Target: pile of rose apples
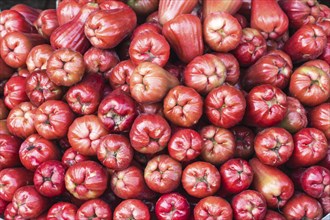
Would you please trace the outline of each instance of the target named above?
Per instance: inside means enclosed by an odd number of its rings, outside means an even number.
[[[0,213],[5,219],[150,220],[201,220],[236,219],[240,220],[323,219],[330,211],[330,11],[329,7],[314,0],[202,0],[129,0],[125,1],[101,0],[62,0],[56,9],[38,10],[22,3],[0,13]]]

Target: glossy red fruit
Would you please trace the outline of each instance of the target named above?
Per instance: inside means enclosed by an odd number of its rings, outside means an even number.
[[[16,191],[13,197],[12,203],[15,210],[17,210],[17,214],[23,218],[28,219],[36,218],[49,208],[49,202],[46,197],[44,197],[37,192],[33,185],[29,185],[27,186],[23,186],[17,190]]]
[[[12,201],[15,191],[21,187],[27,185],[31,185],[33,182],[33,173],[29,171],[24,168],[5,168],[0,171],[0,198],[5,201],[10,202]]]
[[[226,12],[215,12],[217,13],[212,13],[207,16],[204,21],[203,26],[203,33],[204,39],[208,46],[213,50],[219,52],[226,52],[230,51],[234,49],[238,46],[242,36],[242,28],[237,19],[230,14]]]
[[[26,169],[33,171],[35,171],[38,167],[40,165],[44,162],[50,160],[59,160],[60,158],[60,154],[59,150],[55,144],[51,141],[40,136],[40,135],[36,134],[32,134],[24,140],[24,141],[21,145],[19,151],[19,157],[21,162]]]
[[[299,193],[289,200],[287,204],[283,207],[283,212],[284,216],[287,220],[300,219],[306,217],[304,218],[315,219],[321,219],[323,211],[320,203],[315,199],[303,193]]]
[[[283,91],[276,87],[269,84],[265,84],[258,86],[254,87],[249,93],[246,98],[247,105],[245,115],[245,119],[247,123],[255,126],[264,127],[269,127],[274,125],[278,123],[284,119],[287,109],[287,96]]]
[[[129,7],[124,7],[107,10],[100,10],[90,14],[85,22],[84,27],[84,31],[85,35],[93,46],[102,49],[110,49],[115,47],[127,36],[131,33],[136,26],[137,22],[137,18],[135,12]]]
[[[178,193],[170,193],[166,194],[163,194],[157,201],[155,207],[155,212],[158,220],[165,220],[169,218],[173,219],[174,220],[188,220],[190,215],[190,205],[187,199],[182,195]]]
[[[263,195],[257,191],[251,190],[246,190],[238,194],[232,199],[231,204],[233,208],[233,215],[235,219],[240,219],[249,220],[256,219],[260,220],[264,219],[265,216],[267,211],[267,206],[266,201]]]
[[[26,78],[25,78],[21,76],[13,76],[5,83],[4,90],[4,102],[7,108],[11,109],[23,102],[29,101],[28,97],[25,90],[26,90]]]
[[[125,92],[130,93],[130,87],[129,85],[130,81],[130,77],[132,74],[135,68],[135,66],[132,62],[131,60],[125,60],[120,62],[110,71],[108,78],[110,84],[113,89],[117,89],[118,88]]]
[[[49,39],[52,33],[59,25],[56,9],[46,9],[41,12],[38,17],[37,20],[34,21],[34,25],[38,31],[40,35],[44,36],[45,38]]]
[[[70,147],[63,153],[62,160],[61,160],[64,165],[66,165],[66,167],[69,167],[73,165],[82,161],[90,160],[89,159],[89,157],[85,156],[81,154],[80,154],[71,147]]]
[[[205,113],[210,122],[214,125],[224,128],[229,128],[234,126],[242,120],[245,112],[246,104],[245,98],[242,92],[234,87],[229,85],[222,85],[209,92],[205,99]]]
[[[264,164],[272,166],[278,166],[283,164],[287,162],[291,156],[293,152],[294,148],[294,144],[293,139],[290,133],[283,128],[274,127],[270,127],[258,132],[255,138],[254,143],[254,147],[256,155],[260,161]]]
[[[164,0],[160,0],[159,2],[158,15],[160,24],[163,25],[169,21],[173,20],[174,19],[181,14],[189,14],[194,8],[197,4],[198,2],[197,0],[187,1],[182,1]]]
[[[38,45],[32,48],[29,53],[26,60],[26,65],[29,72],[32,73],[33,71],[42,70],[46,70],[49,57],[51,56],[54,51],[50,45],[46,44],[40,44],[42,45]]]
[[[170,44],[172,48],[181,61],[185,63],[188,63],[196,57],[203,54],[204,47],[202,35],[202,25],[200,19],[196,16],[188,14],[182,14],[171,20],[163,25],[163,29],[162,32]],[[176,5],[177,3],[172,2]],[[193,2],[192,0],[188,2]],[[181,30],[185,30],[184,32]]]
[[[194,218],[197,219],[207,219],[211,217],[215,219],[224,219],[228,220],[233,218],[233,211],[229,203],[224,199],[220,197],[213,196],[209,196],[207,197],[202,199],[198,202],[194,208]]]
[[[23,102],[11,109],[11,110],[6,120],[7,124],[7,128],[11,134],[21,138],[26,138],[31,135],[35,133],[36,133],[35,125],[34,124],[35,120],[34,119],[36,108],[31,102]]]
[[[314,107],[310,113],[310,120],[311,126],[320,130],[323,131],[327,139],[330,139],[330,119],[329,121],[330,115],[330,103],[324,103],[320,105],[315,107]]]
[[[220,58],[220,59],[225,66],[226,72],[225,82],[230,83],[228,84],[234,85],[238,82],[240,75],[240,66],[236,57],[233,55],[229,53],[214,53],[214,55],[215,55]]]
[[[264,218],[264,220],[285,220],[285,219],[283,215],[275,211],[268,209]]]
[[[85,200],[97,198],[103,194],[107,187],[108,179],[108,175],[104,167],[97,163],[93,161],[88,160],[75,164],[68,168],[65,175],[65,186],[68,191],[76,198],[81,200]]]
[[[18,138],[14,136],[7,134],[0,134],[0,169],[16,167],[20,165],[21,164],[19,156],[19,149],[22,141]]]
[[[182,172],[182,165],[177,161],[167,155],[163,154],[155,157],[149,160],[144,170],[144,178],[147,185],[150,189],[154,191],[162,194],[171,192],[175,190],[179,186],[181,178]]]
[[[141,200],[135,199],[129,199],[121,202],[115,209],[113,213],[113,220],[119,220],[128,219],[133,217],[136,220],[150,220],[150,215],[148,206],[145,205]]]
[[[183,170],[181,182],[184,189],[189,195],[199,198],[202,198],[213,195],[219,190],[221,182],[220,174],[216,167],[210,163],[201,161],[191,163]]]
[[[254,151],[254,140],[255,136],[253,132],[250,128],[243,126],[236,126],[230,129],[231,131],[234,135],[236,142],[236,147],[234,155],[234,157],[246,159],[248,159],[253,155]]]
[[[109,205],[104,201],[100,199],[94,199],[87,201],[81,205],[77,211],[76,215],[76,219],[101,219],[112,220],[112,212]]]
[[[64,192],[65,188],[64,178],[65,176],[65,169],[66,167],[59,161],[53,160],[49,160],[39,165],[34,174],[33,180],[36,190],[42,195],[48,197],[52,197],[61,195]]]
[[[237,159],[231,159],[226,162],[220,167],[221,182],[221,190],[222,192],[232,194],[236,194],[248,189],[252,182],[253,178],[253,172],[251,167],[247,161],[239,158],[235,158]]]
[[[198,122],[202,115],[203,111],[203,101],[201,96],[192,88],[180,85],[173,88],[169,91],[164,99],[163,104],[163,111],[166,118],[174,124],[183,127],[190,127],[194,125]]]
[[[76,118],[72,123],[69,128],[67,136],[70,144],[74,150],[85,156],[95,156],[100,143],[100,138],[108,134],[107,130],[103,125],[99,118],[95,115],[86,115],[81,117]]]
[[[79,12],[82,6],[82,5],[77,2],[79,1],[64,0],[60,2],[59,3],[56,10],[59,26],[69,22],[74,19]]]
[[[202,148],[202,143],[203,141],[201,136],[197,131],[190,129],[181,129],[172,134],[172,135],[170,140],[168,144],[168,152],[171,157],[179,161],[189,161],[193,160],[200,155]]]
[[[66,202],[57,202],[48,210],[47,215],[47,219],[53,220],[51,219],[56,219],[60,218],[68,220],[74,220],[76,215],[77,209],[76,205]]]
[[[222,164],[234,156],[235,149],[236,147],[235,138],[233,134],[230,130],[223,128],[218,127],[211,125],[209,125],[204,127],[200,130],[200,134],[203,139],[203,146],[201,154],[201,158],[206,161],[217,165]]]
[[[164,149],[167,145],[171,135],[171,129],[169,125],[165,119],[161,116],[156,114],[140,114],[135,120],[129,133],[130,141],[133,148],[137,151],[141,153],[148,154],[153,154],[158,152]]]
[[[294,192],[294,186],[292,181],[284,172],[277,168],[261,163],[261,161],[256,158],[254,158],[249,161],[250,166],[251,166],[254,173],[253,184],[254,189],[261,193],[265,197],[268,207],[274,208],[278,208],[283,207],[292,196]]]
[[[251,6],[251,27],[260,30],[263,35],[266,39],[270,38],[271,39],[276,39],[282,36],[288,29],[289,24],[289,20],[286,14],[284,13],[276,0],[270,0],[266,1],[262,0],[253,0]]]
[[[226,12],[232,14],[232,15],[236,13],[240,8],[241,7],[243,2],[242,0],[224,1],[218,1],[208,0],[204,0],[203,3],[203,17],[205,17],[210,14],[213,13],[220,11]]]
[[[304,167],[313,165],[321,161],[326,155],[329,146],[328,145],[327,140],[323,132],[315,128],[304,128],[299,131],[293,136],[294,142],[294,150],[292,155],[287,165],[291,167]]]
[[[107,135],[102,137],[100,141],[100,144],[97,150],[97,157],[98,159],[103,165],[112,170],[119,170],[126,169],[130,164],[133,158],[134,151],[130,144],[129,140],[125,136],[118,134],[109,134]]]
[[[14,10],[20,13],[26,20],[27,21],[31,24],[35,23],[34,22],[38,17],[41,12],[41,10],[36,8],[34,8],[26,4],[16,4],[10,8],[10,10]]]

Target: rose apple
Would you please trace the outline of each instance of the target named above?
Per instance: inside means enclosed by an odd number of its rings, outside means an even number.
[[[130,58],[135,65],[137,65],[145,61],[151,62],[158,65],[162,67],[167,63],[170,55],[170,46],[163,35],[153,31],[148,31],[150,32],[145,32],[135,35],[132,40],[130,44],[129,50],[129,54]]]
[[[202,150],[202,143],[203,141],[201,136],[197,131],[190,129],[181,129],[177,131],[171,136],[171,138],[168,144],[168,152],[171,157],[179,161],[189,161],[193,160],[200,155],[200,154]]]
[[[12,202],[13,206],[13,208],[17,210],[17,214],[23,218],[28,219],[36,218],[49,208],[49,202],[46,197],[44,197],[38,193],[38,192],[34,187],[33,185],[29,185],[27,186],[23,186],[16,190],[14,194]]]
[[[129,93],[130,91],[129,83],[130,81],[130,77],[132,74],[135,68],[135,66],[131,60],[126,60],[119,62],[111,71],[108,78],[111,86],[114,89],[118,88],[124,91]]]
[[[41,12],[38,17],[33,23],[40,35],[44,36],[45,38],[49,39],[51,34],[59,25],[56,9],[46,9]]]
[[[208,125],[201,129],[200,134],[203,139],[203,147],[201,153],[202,159],[213,164],[217,165],[222,164],[234,156],[236,146],[235,139],[233,134],[230,130],[223,128],[217,127],[212,125]]]
[[[270,127],[258,132],[255,138],[254,143],[254,147],[256,155],[261,162],[268,165],[273,166],[278,166],[283,164],[287,162],[291,156],[293,152],[294,148],[294,144],[293,139],[290,133],[283,128],[274,127]]]
[[[287,220],[299,219],[303,218],[312,219],[321,219],[323,211],[320,203],[315,199],[303,193],[299,193],[292,197],[283,208],[283,212],[284,216]]]
[[[268,84],[263,84],[265,85],[260,85],[253,88],[249,93],[246,98],[247,105],[245,115],[245,121],[249,124],[262,127],[269,127],[274,125],[278,123],[284,119],[287,109],[287,96],[283,91],[276,87],[272,85]]]
[[[0,134],[0,170],[1,170],[5,168],[10,168],[18,166],[21,164],[19,156],[19,149],[22,141],[18,138],[14,136],[7,134]]]
[[[197,0],[185,1],[174,1],[174,2],[170,0],[159,0],[158,17],[160,24],[163,25],[169,21],[173,20],[175,18],[181,14],[189,14],[194,8],[197,4],[198,2]]]
[[[206,94],[215,88],[223,84],[226,78],[226,74],[227,70],[225,66],[220,57],[212,54],[205,54],[195,58],[189,63],[185,69],[183,74],[184,84],[189,87],[194,88],[198,92],[202,94]]]
[[[303,167],[313,165],[321,161],[325,157],[329,147],[325,136],[323,132],[315,128],[304,128],[299,131],[293,136],[294,144],[294,148],[293,153],[289,160],[287,165],[291,167]]]
[[[70,125],[74,119],[74,115],[67,103],[63,101],[57,100],[47,100],[36,109],[34,117],[34,124],[37,131],[42,137],[49,139],[54,139],[61,138],[65,136],[68,130]]]
[[[266,201],[263,195],[260,193],[256,191],[252,190],[246,190],[238,194],[232,199],[231,203],[233,210],[233,215],[235,219],[243,219],[250,220],[254,219],[256,220],[260,220],[264,219],[265,216],[267,211],[267,206]]]
[[[330,115],[330,103],[328,102],[329,103],[324,103],[320,105],[313,108],[310,112],[310,120],[311,126],[320,130],[323,131],[327,139],[330,139],[330,119],[329,121]]]
[[[219,11],[223,11],[231,14],[235,14],[240,8],[241,7],[243,2],[242,0],[224,1],[218,1],[208,0],[204,0],[203,3],[203,16],[205,16],[205,17],[209,14]]]
[[[7,127],[10,133],[16,136],[21,138],[25,138],[37,132],[36,131],[34,124],[34,119],[36,108],[31,102],[22,102],[16,106],[12,109],[10,111],[6,121],[7,123]]]
[[[180,60],[185,63],[188,63],[196,57],[203,54],[204,47],[202,33],[203,35],[202,25],[200,20],[197,16],[189,14],[182,14],[169,21],[163,24],[162,32],[170,44],[172,48]],[[172,5],[179,4],[173,2]],[[195,2],[196,0],[191,1],[186,2]]]
[[[257,29],[247,27],[247,28],[242,29],[242,36],[238,45],[233,51],[233,53],[241,66],[249,66],[253,64],[261,57],[266,53],[267,47],[265,38],[262,35]]]
[[[171,192],[175,190],[179,186],[181,178],[182,172],[182,167],[180,163],[169,156],[164,154],[155,157],[150,160],[147,164],[144,170],[144,178],[147,185],[150,189],[154,191],[162,194]]]
[[[304,107],[300,102],[299,100],[293,97],[288,96],[287,99],[287,103],[288,105],[286,114],[284,118],[278,125],[291,133],[295,133],[303,128],[307,127],[308,122],[307,115],[306,111]]]
[[[33,180],[36,190],[42,195],[48,197],[52,197],[60,195],[64,192],[65,188],[64,178],[65,176],[65,168],[64,164],[59,161],[53,160],[48,160],[50,161],[46,161],[39,165],[34,174]]]
[[[111,188],[115,195],[123,199],[130,199],[137,198],[140,193],[143,192],[145,185],[143,174],[142,170],[135,166],[131,166],[127,168],[119,171],[116,171],[112,174],[111,179]]]
[[[26,90],[26,78],[25,78],[21,76],[13,76],[5,83],[4,90],[4,101],[7,108],[11,109],[21,103],[29,100],[25,90]]]
[[[24,141],[21,145],[19,150],[19,154],[20,160],[24,167],[28,169],[28,170],[35,171],[39,165],[46,161],[51,160],[56,160],[60,159],[60,154],[59,150],[56,145],[52,141],[48,140],[37,134],[32,134],[24,140]]]
[[[74,204],[66,202],[57,202],[49,209],[47,215],[47,219],[51,220],[62,219],[71,220],[75,220],[75,216],[77,211],[77,207]]]
[[[2,71],[0,76],[0,80],[5,80],[10,78],[14,72],[14,69],[7,65],[4,60],[0,57],[0,67]]]
[[[181,182],[184,189],[189,195],[199,198],[203,198],[215,194],[220,187],[221,181],[220,174],[216,167],[210,163],[201,161],[191,163],[183,170]]]
[[[244,96],[242,92],[236,88],[230,85],[222,85],[209,92],[205,99],[205,113],[210,122],[214,125],[224,128],[228,128],[232,127],[241,121],[243,118],[246,106],[246,102]]]
[[[62,48],[64,49],[59,49],[54,51],[48,60],[46,69],[48,76],[56,85],[61,86],[71,86],[80,81],[83,77],[85,70],[85,66],[83,57],[80,53],[73,50],[66,48]]]
[[[45,71],[44,71],[38,70],[40,71],[35,71],[30,74],[27,78],[26,83],[26,93],[31,103],[36,106],[39,106],[46,101],[51,100],[57,100],[61,99],[64,92],[63,91],[62,87],[58,86],[51,81]]]
[[[205,41],[212,50],[219,52],[226,52],[230,51],[234,49],[239,45],[242,35],[242,28],[237,19],[230,14],[226,12],[217,12],[207,15],[203,24],[203,35]]]
[[[234,155],[234,157],[242,158],[244,159],[248,159],[253,155],[254,151],[254,140],[255,136],[253,132],[250,128],[243,126],[234,126],[236,127],[232,127],[230,130],[234,135],[236,143],[236,149]]]
[[[149,209],[141,200],[133,199],[129,199],[121,202],[115,209],[113,213],[113,220],[128,220],[134,218],[132,219],[139,220],[150,220],[150,216]]]
[[[165,119],[161,116],[156,114],[140,114],[135,120],[129,133],[130,141],[133,148],[138,152],[146,154],[146,153],[151,154],[156,153],[164,149],[167,145],[171,135],[171,129],[169,125]]]
[[[303,172],[300,177],[300,184],[304,192],[310,196],[314,198],[329,198],[330,194],[330,172],[327,168],[320,166],[312,166],[303,171]]]
[[[98,219],[111,220],[112,218],[112,212],[110,208],[109,204],[100,199],[94,199],[87,201],[83,204],[80,207],[77,211],[76,215],[76,219]]]
[[[238,61],[236,57],[233,55],[229,53],[214,53],[214,55],[215,55],[220,58],[220,59],[224,65],[226,70],[225,73],[226,73],[225,82],[230,83],[228,84],[234,85],[238,82],[240,74],[240,66]]]
[[[73,165],[82,161],[90,160],[89,159],[89,157],[85,156],[81,154],[80,154],[71,147],[70,146],[63,154],[62,159],[62,163],[68,167],[72,166]]]
[[[68,132],[67,136],[70,144],[74,150],[85,156],[91,156],[96,155],[97,148],[99,147],[101,137],[102,137],[108,134],[107,130],[103,125],[99,118],[95,115],[86,115],[81,117],[76,118],[70,126]]]
[[[249,161],[250,166],[251,166],[254,173],[253,184],[254,189],[262,194],[266,200],[268,207],[273,208],[278,208],[283,207],[292,196],[294,192],[294,186],[292,180],[282,171],[278,168],[263,164],[261,161],[256,158],[254,158]]]
[[[234,158],[236,159],[231,159],[226,162],[220,167],[221,183],[222,186],[221,191],[225,193],[237,194],[247,189],[248,189],[252,182],[253,178],[253,172],[251,167],[247,161],[240,158]]]
[[[212,196],[208,196],[208,197],[201,199],[196,205],[194,209],[194,218],[197,219],[205,220],[210,218],[217,219],[223,219],[228,220],[233,218],[233,211],[229,203],[224,199],[220,197]]]
[[[77,1],[69,1],[65,0],[60,2],[59,3],[56,11],[59,25],[62,25],[70,21],[77,15],[80,10],[82,5]]]
[[[190,127],[197,123],[202,116],[203,108],[203,101],[201,96],[192,88],[180,85],[173,88],[169,91],[164,99],[163,105],[164,109],[163,111],[166,118],[172,122],[172,123],[182,127]]]
[[[107,187],[108,179],[108,175],[104,167],[97,163],[93,161],[87,160],[89,161],[83,161],[73,165],[66,170],[65,179],[65,185],[67,190],[76,198],[83,200],[93,199],[98,197],[103,194]]]
[[[84,79],[80,82],[70,87],[65,96],[66,101],[72,110],[76,113],[82,115],[94,114],[97,110],[102,97],[101,96],[104,90],[104,82],[103,78],[100,74],[96,73],[91,73],[84,77]]]
[[[105,97],[101,102],[98,108],[98,117],[102,122],[109,132],[127,132],[131,127],[137,115],[137,108],[136,103],[129,95],[124,92],[120,90],[115,90]]]
[[[130,144],[129,140],[125,136],[118,134],[109,134],[107,135],[106,135],[101,138],[99,146],[96,153],[97,153],[97,157],[98,159],[103,165],[112,170],[119,170],[126,169],[130,164],[133,158],[134,151]]]
[[[155,208],[157,219],[161,220],[165,220],[169,218],[173,220],[188,220],[190,215],[190,205],[188,201],[185,197],[178,193],[169,193],[167,194],[163,194],[157,201]]]
[[[283,215],[275,211],[268,209],[264,218],[264,220],[285,220],[285,219]]]
[[[33,173],[29,171],[24,168],[5,168],[0,171],[0,198],[5,201],[10,202],[12,201],[15,191],[21,187],[27,185],[31,185],[33,182]]]
[[[50,45],[46,44],[42,44],[36,46],[31,49],[27,57],[26,62],[27,69],[28,69],[30,73],[37,70],[46,70],[48,60],[54,51]]]

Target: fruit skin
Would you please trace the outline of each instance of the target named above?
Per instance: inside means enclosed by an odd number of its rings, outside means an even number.
[[[50,41],[51,45],[54,49],[65,48],[73,50],[78,52],[82,54],[87,51],[90,46],[90,42],[84,33],[84,26],[87,19],[90,14],[95,11],[100,10],[98,4],[92,3],[88,3],[83,6],[75,17],[70,21],[60,26],[53,31],[50,37]]]
[[[304,25],[295,32],[284,45],[283,49],[291,58],[294,63],[299,63],[305,61],[316,59],[317,57],[321,55],[326,46],[327,42],[327,38],[325,33],[322,28],[321,28],[316,25],[312,24]],[[305,44],[306,40],[310,43]]]
[[[291,156],[293,152],[294,148],[294,142],[292,137],[290,133],[283,128],[274,127],[270,127],[263,130],[258,133],[255,138],[254,143],[254,148],[257,156],[260,161],[264,164],[272,166],[278,166],[283,164],[287,162]]]
[[[264,218],[264,220],[285,220],[284,216],[281,214],[272,210],[268,209]]]
[[[224,199],[220,197],[212,196],[208,196],[208,197],[201,199],[196,205],[194,209],[194,218],[197,219],[208,219],[208,217],[212,216],[213,218],[220,219],[228,219],[228,220],[233,218],[233,211],[229,203]]]
[[[196,16],[189,14],[182,14],[171,20],[163,25],[162,33],[170,44],[172,48],[181,61],[185,63],[188,63],[196,57],[203,54],[204,48],[202,33],[202,25],[200,19]],[[174,1],[177,2],[182,2],[180,1]],[[190,0],[186,2],[191,2]],[[181,31],[184,29],[185,31]]]
[[[10,10],[14,10],[20,13],[26,20],[27,21],[31,24],[33,24],[35,22],[42,11],[39,9],[34,8],[26,4],[16,4],[10,8]]]
[[[236,57],[236,56],[233,55],[229,53],[215,53],[213,54],[220,58],[225,67],[226,71],[226,73],[225,82],[230,83],[228,84],[234,85],[239,81],[240,73],[240,66]]]
[[[12,202],[13,196],[16,190],[23,186],[27,185],[31,185],[33,182],[33,173],[24,168],[5,168],[0,171],[0,199],[8,202]]]
[[[37,19],[37,20],[34,21],[34,25],[38,31],[40,35],[44,36],[45,38],[49,39],[52,33],[59,25],[56,9],[47,9],[47,10],[43,10],[39,15]]]
[[[158,220],[165,220],[169,218],[173,219],[174,220],[188,220],[190,215],[190,205],[187,199],[182,195],[178,193],[174,192],[172,193],[164,194],[160,196],[160,197],[157,201],[155,207],[155,212]]]
[[[224,128],[229,128],[234,126],[240,122],[243,119],[246,107],[246,101],[244,96],[242,92],[233,86],[225,84],[215,88],[209,92],[205,99],[205,103],[204,106],[205,110],[205,114],[209,120],[213,125],[218,126]]]
[[[16,167],[20,165],[22,165],[21,164],[19,156],[19,149],[22,142],[22,140],[15,136],[13,136],[9,134],[0,134],[0,169]]]
[[[310,120],[311,126],[320,130],[323,131],[327,139],[330,139],[330,120],[329,122],[330,114],[330,103],[324,103],[320,105],[313,108],[310,112]]]
[[[84,204],[83,203],[77,211],[76,215],[76,219],[83,219],[96,218],[103,219],[112,220],[112,212],[110,208],[109,204],[100,199],[94,199],[86,201]]]
[[[93,199],[97,198],[103,194],[107,187],[108,178],[108,174],[103,166],[93,161],[87,160],[89,161],[83,161],[79,163],[75,164],[68,168],[65,175],[65,185],[67,190],[76,198],[82,200],[86,200]]]
[[[261,161],[256,158],[254,158],[249,161],[250,166],[251,166],[254,173],[253,185],[254,189],[261,193],[265,197],[267,204],[267,206],[272,208],[283,207],[292,196],[294,192],[294,185],[292,181],[284,172],[277,168],[261,163]]]
[[[90,14],[85,22],[84,27],[84,31],[85,35],[93,46],[102,49],[110,49],[115,47],[127,36],[133,31],[136,26],[137,18],[135,13],[129,6],[124,8],[119,8],[111,10],[100,10]]]
[[[77,209],[76,205],[66,202],[57,202],[48,210],[47,215],[47,219],[65,218],[68,220],[74,220],[76,215]]]
[[[172,20],[179,16],[181,14],[189,14],[194,8],[197,4],[199,0],[183,1],[163,0],[159,0],[158,16],[159,21],[161,25],[165,25],[167,22]]]
[[[263,127],[269,127],[275,125],[283,120],[285,116],[287,109],[287,96],[283,91],[276,87],[269,84],[264,84],[255,87],[250,91],[246,98],[247,105],[245,115],[245,119],[246,123],[256,126]]]
[[[35,71],[40,70],[46,70],[49,57],[51,56],[54,51],[52,47],[48,44],[40,44],[42,45],[38,45],[32,48],[29,53],[26,60],[26,65],[28,70],[31,74]]]
[[[132,217],[136,220],[150,220],[150,216],[149,209],[141,200],[135,199],[129,199],[121,202],[115,209],[113,213],[113,220],[117,220],[128,219]]]
[[[252,182],[253,178],[253,171],[251,167],[247,161],[240,158],[234,158],[236,159],[231,159],[224,163],[220,168],[221,181],[222,186],[220,191],[226,193],[233,194],[237,194],[247,189],[248,189]]]
[[[4,102],[7,108],[12,109],[16,106],[23,102],[29,101],[28,97],[25,91],[26,89],[26,78],[21,76],[13,76],[5,83],[4,92]]]
[[[197,198],[203,198],[209,196],[214,195],[219,188],[221,183],[220,174],[216,167],[210,163],[202,161],[199,161],[188,164],[183,171],[182,176],[181,182],[183,187],[188,194]]]
[[[203,111],[203,101],[201,96],[192,88],[180,85],[171,89],[167,94],[164,99],[163,104],[163,111],[166,118],[174,124],[183,127],[190,127],[194,125],[198,122],[202,115]]]
[[[108,76],[109,84],[110,84],[112,89],[114,89],[114,90],[118,88],[123,91],[129,93],[130,93],[130,84],[129,86],[130,81],[130,77],[132,74],[135,68],[135,66],[131,60],[125,60],[120,62],[114,67],[113,67]]]
[[[288,29],[289,24],[289,20],[286,14],[282,10],[278,4],[277,0],[266,0],[268,1],[260,0],[253,0],[251,6],[251,27],[260,30],[263,35],[266,39],[270,38],[271,39],[276,39],[282,36]]]
[[[234,155],[234,157],[239,158],[246,159],[250,159],[254,152],[254,143],[255,135],[253,131],[249,128],[245,126],[234,126],[236,127],[232,127],[230,130],[234,135],[234,137],[236,141],[236,147]]]
[[[283,214],[285,218],[289,220],[298,219],[305,217],[309,219],[321,219],[323,211],[320,203],[315,199],[303,193],[298,193],[292,197],[283,208]]]
[[[203,16],[204,18],[208,16],[209,14],[214,13],[220,11],[226,12],[233,15],[239,10],[242,5],[243,1],[242,0],[224,1],[218,1],[208,0],[204,0],[203,3]]]
[[[267,205],[266,201],[264,197],[260,192],[252,190],[246,190],[236,195],[235,195],[231,202],[231,203],[233,210],[233,215],[235,219],[244,219],[248,220],[251,219],[256,219],[260,220],[264,219],[265,216],[267,211]]]
[[[4,60],[0,57],[0,68],[2,71],[1,70],[0,81],[4,80],[3,81],[10,78],[14,72],[14,68],[12,68],[6,64]]]
[[[315,128],[304,128],[299,131],[293,136],[294,142],[294,151],[287,164],[290,168],[305,167],[310,166],[315,164],[321,161],[326,155],[328,149],[328,145],[327,140],[323,132]]]

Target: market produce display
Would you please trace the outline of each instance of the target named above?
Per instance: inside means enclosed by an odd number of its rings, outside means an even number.
[[[269,220],[320,219],[329,217],[330,205],[330,7],[315,0],[61,0],[56,9],[41,10],[25,4],[18,4],[0,12],[0,218],[41,220],[45,219],[86,220]]]

